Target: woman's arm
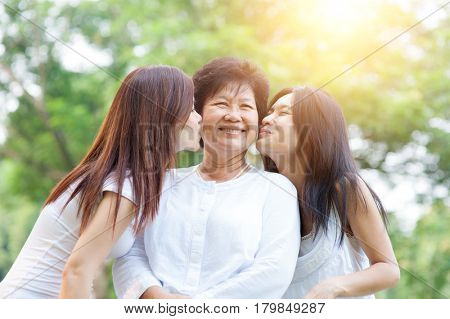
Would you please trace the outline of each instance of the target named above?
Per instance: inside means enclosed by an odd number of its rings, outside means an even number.
[[[104,196],[100,203],[94,216],[78,240],[65,266],[62,277],[62,282],[60,298],[89,298],[91,284],[97,271],[100,267],[110,252],[113,246],[129,225],[133,217],[134,204],[129,200],[123,197],[121,199],[114,232],[113,231],[113,214],[116,203],[117,193],[109,192],[104,192]]]
[[[358,185],[365,200],[365,204],[361,196],[349,196],[351,201],[357,201],[357,211],[349,213],[349,224],[354,235],[361,245],[370,262],[371,266],[364,270],[350,274],[331,278],[318,283],[304,298],[323,298],[352,297],[369,295],[384,289],[390,288],[395,286],[399,280],[400,276],[400,270],[386,229],[381,216],[374,200],[369,190],[361,179]]]
[[[144,299],[167,299],[180,298],[182,295],[171,294],[167,292],[162,288],[161,283],[154,274],[149,264],[148,257],[146,254],[143,233],[137,236],[133,245],[129,252],[125,255],[117,259],[114,264],[112,270],[114,287],[116,294],[119,298],[135,299],[139,298]]]
[[[161,288],[161,283],[154,275],[150,267],[148,259],[145,250],[144,238],[143,234],[138,234],[132,247],[128,253],[121,257],[116,259],[113,265],[112,270],[113,282],[115,291],[118,298],[135,299],[140,298],[147,288],[154,287]]]

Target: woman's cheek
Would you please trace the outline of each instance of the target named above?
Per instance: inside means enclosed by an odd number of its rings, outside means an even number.
[[[248,132],[247,139],[248,140],[251,142],[255,141],[257,139],[258,135],[258,130],[259,130],[258,126],[254,126],[250,127]]]

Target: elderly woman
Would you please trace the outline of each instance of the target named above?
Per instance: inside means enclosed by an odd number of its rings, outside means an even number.
[[[300,243],[300,223],[296,188],[287,178],[279,174],[260,171],[246,162],[245,155],[249,147],[257,138],[259,124],[265,113],[268,94],[268,81],[260,70],[248,62],[233,58],[219,58],[210,62],[194,75],[196,110],[203,116],[202,131],[204,157],[200,165],[184,169],[174,170],[166,178],[158,215],[142,234],[138,236],[131,251],[117,261],[113,268],[114,283],[117,295],[122,298],[280,298],[290,284],[294,271]]]

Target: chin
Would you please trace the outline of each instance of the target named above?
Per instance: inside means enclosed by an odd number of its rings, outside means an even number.
[[[200,150],[201,148],[200,144],[198,142],[196,145],[192,145],[185,148],[186,151],[196,152]]]
[[[200,145],[201,144],[198,144],[194,147],[193,147],[192,151],[195,152],[200,151],[202,149]]]
[[[229,152],[228,154],[236,154],[244,152],[248,149],[249,146],[243,145],[241,144],[243,143],[220,143],[220,146],[219,146],[222,151]]]

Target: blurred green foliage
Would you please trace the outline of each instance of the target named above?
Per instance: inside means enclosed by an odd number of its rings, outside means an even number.
[[[89,147],[123,77],[135,66],[154,64],[173,64],[190,74],[213,57],[231,55],[250,59],[260,65],[270,77],[272,93],[283,87],[306,83],[319,87],[357,61],[366,56],[441,4],[437,1],[430,1],[426,11],[420,1],[412,1],[406,6],[397,1],[376,1],[364,4],[364,8],[350,16],[342,16],[345,12],[330,14],[327,1],[211,0],[145,1],[141,0],[69,1],[56,4],[51,1],[24,1],[10,0],[0,6],[0,115],[6,126],[7,138],[0,148],[0,279],[5,276],[31,229],[43,202],[54,184],[80,160]],[[361,129],[366,146],[354,154],[362,169],[378,169],[389,182],[392,171],[408,175],[410,164],[418,164],[433,186],[449,189],[450,153],[449,120],[449,102],[450,20],[447,7],[430,26],[422,23],[325,87],[342,105],[349,123]],[[431,192],[425,195],[430,203],[430,211],[421,218],[412,233],[403,233],[393,213],[390,231],[399,262],[404,268],[401,281],[396,288],[380,293],[379,297],[400,298],[436,298],[450,296],[449,201]],[[385,156],[402,151],[406,145],[423,148],[434,157],[435,161],[422,161],[414,156],[406,157],[394,168],[386,166]],[[107,266],[97,297],[115,297]],[[179,153],[179,166],[187,166],[200,162],[201,154]],[[425,136],[425,141],[419,146],[413,135]],[[76,53],[62,43],[69,43]]]

